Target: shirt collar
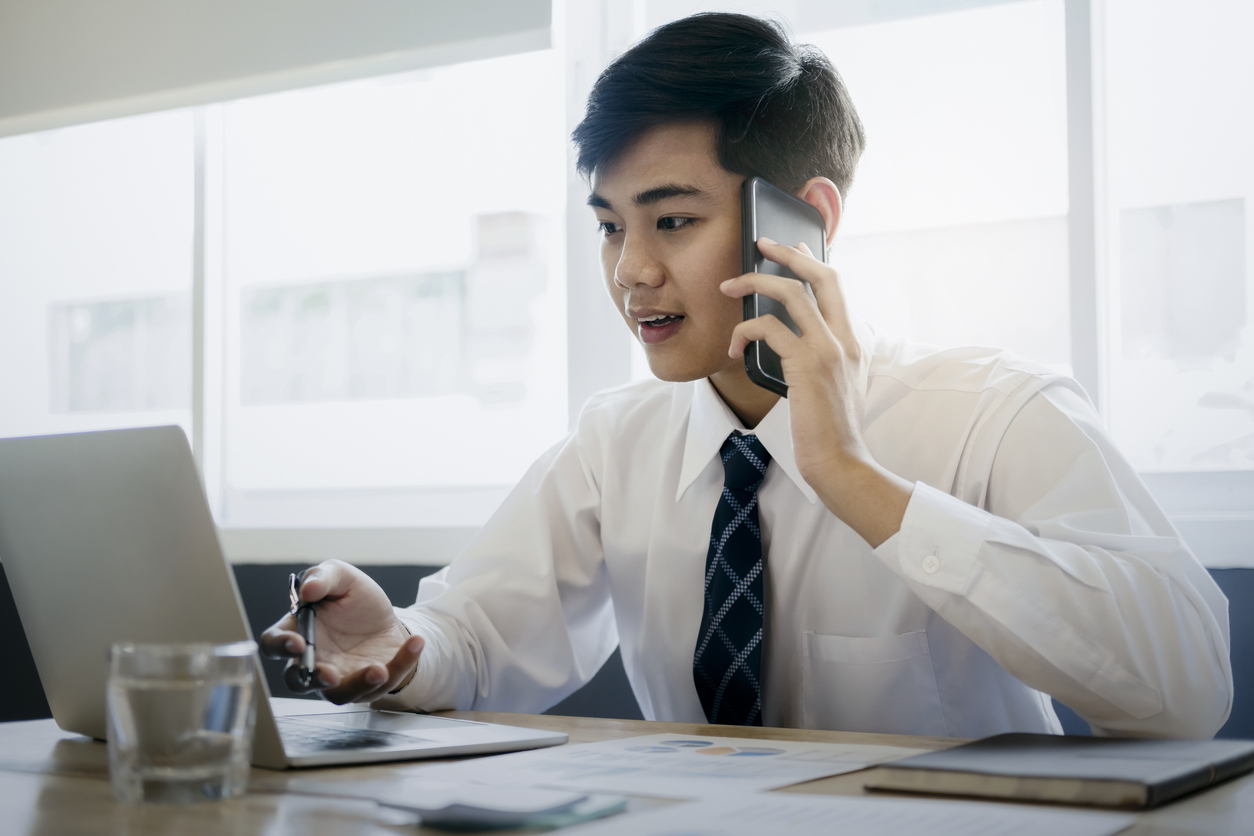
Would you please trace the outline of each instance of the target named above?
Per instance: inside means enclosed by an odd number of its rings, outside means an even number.
[[[705,378],[695,382],[676,498],[677,502],[719,451],[726,438],[735,430],[749,432],[718,394],[709,379]],[[788,399],[782,397],[752,432],[758,437],[772,458],[813,505],[818,501],[818,496],[802,477],[796,463],[792,443]],[[850,317],[855,336],[864,351],[874,357],[876,334],[866,323],[851,312]],[[860,382],[864,398],[867,392],[870,363],[866,363]]]
[[[800,475],[793,453],[787,398],[781,398],[754,430],[748,431],[725,403],[707,378],[695,382],[676,500],[680,500],[687,489],[718,454],[726,438],[735,430],[756,435],[771,456],[773,462],[783,470],[813,505],[817,500],[817,495]]]

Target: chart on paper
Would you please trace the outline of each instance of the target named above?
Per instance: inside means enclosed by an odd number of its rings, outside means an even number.
[[[600,791],[685,799],[767,790],[861,769],[867,766],[918,754],[923,750],[877,745],[856,745],[661,734],[523,752],[455,763],[414,767],[414,774],[438,770],[440,780],[555,787],[588,792]]]

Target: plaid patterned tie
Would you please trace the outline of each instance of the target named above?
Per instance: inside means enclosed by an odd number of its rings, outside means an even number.
[[[714,516],[705,577],[705,602],[698,642],[694,656],[694,679],[707,720],[713,724],[762,725],[760,674],[763,633],[763,560],[756,493],[771,458],[757,437],[733,432],[720,450],[726,481]]]

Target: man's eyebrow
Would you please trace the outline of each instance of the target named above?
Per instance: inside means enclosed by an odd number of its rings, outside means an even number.
[[[697,187],[678,184],[667,184],[646,190],[637,194],[633,201],[637,206],[644,207],[672,197],[691,197],[703,202],[709,202],[713,200],[713,196],[708,192]],[[611,203],[605,198],[594,192],[587,198],[587,206],[613,211]]]
[[[678,184],[666,184],[638,193],[633,200],[637,206],[647,206],[669,198],[678,197],[692,197],[704,202],[709,202],[713,196],[709,193],[696,187]]]

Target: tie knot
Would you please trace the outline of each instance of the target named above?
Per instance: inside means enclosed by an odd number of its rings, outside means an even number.
[[[725,442],[720,451],[725,473],[725,487],[735,490],[755,491],[764,478],[771,457],[757,437],[751,434],[745,435],[738,432],[732,433]]]

